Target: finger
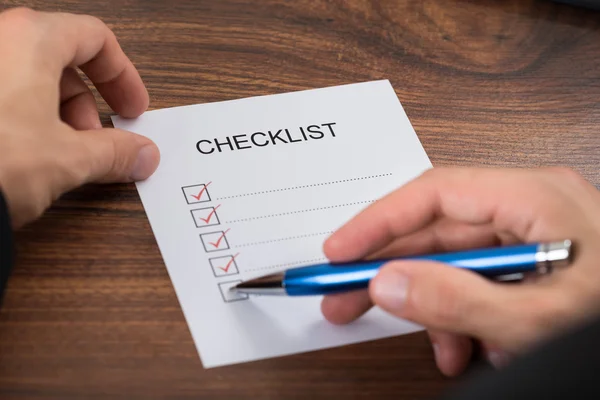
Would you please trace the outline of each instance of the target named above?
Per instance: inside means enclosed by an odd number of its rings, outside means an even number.
[[[55,76],[59,77],[65,67],[79,67],[90,79],[97,88],[99,92],[113,110],[124,117],[136,117],[147,109],[149,100],[147,91],[139,74],[134,66],[122,50],[114,34],[102,21],[97,18],[90,16],[61,13],[41,13],[47,25],[46,40],[50,42],[48,46],[43,46],[43,51],[47,52],[45,58],[51,67],[51,71]]]
[[[368,311],[372,307],[372,303],[366,290],[352,292],[333,295],[324,297],[321,304],[321,310],[324,317],[330,322],[336,324],[346,324],[352,322]]]
[[[490,245],[496,242],[496,237],[491,225],[475,226],[459,223],[447,219],[443,219],[414,234],[398,239],[379,251],[369,255],[367,259],[381,259],[391,257],[404,256],[438,251],[457,250],[474,246],[476,247]],[[323,299],[321,307],[324,317],[332,323],[345,324],[354,321],[366,312],[373,306],[367,293],[362,291],[332,296],[327,296]]]
[[[383,309],[402,319],[406,319],[433,330],[437,330],[484,339],[510,351],[527,343],[531,340],[556,327],[576,310],[578,305],[573,303],[573,298],[563,287],[559,290],[553,286],[541,284],[516,287],[494,283],[478,275],[462,269],[431,262],[399,262],[395,261],[384,266],[375,278],[370,282],[369,293],[373,302]]]
[[[425,229],[414,234],[398,239],[379,251],[369,255],[368,259],[377,259],[418,254],[426,252],[439,251],[450,249],[459,249],[465,247],[492,244],[495,240],[495,236],[490,226],[474,226],[457,223],[447,219],[443,219],[432,224]],[[353,321],[369,310],[372,304],[366,291],[362,291],[325,297],[320,305],[324,317],[332,323],[341,324],[346,324]]]
[[[86,151],[81,153],[86,156],[83,161],[87,166],[87,174],[84,182],[79,182],[79,184],[91,182],[103,183],[116,182],[126,182],[143,180],[150,176],[158,166],[160,157],[158,148],[149,138],[129,132],[117,129],[100,129],[80,132],[79,137]]]
[[[553,186],[545,187],[538,177],[540,172],[523,172],[519,170],[504,170],[436,169],[428,172],[368,207],[336,232],[326,242],[324,247],[327,257],[337,262],[360,258],[390,243],[393,239],[410,234],[422,229],[436,219],[446,217],[463,223],[480,225],[491,224],[497,231],[508,232],[522,240],[532,237],[531,231],[540,238],[559,239],[565,238],[550,238],[552,231],[565,232],[564,225],[550,215],[542,226],[538,217],[541,213],[553,214],[549,210],[560,209],[561,196],[547,196],[557,190]],[[552,223],[563,226],[559,229],[553,230]]]
[[[60,100],[61,104],[60,109],[61,115],[61,119],[75,129],[80,130],[98,129],[102,127],[100,121],[95,98],[92,92],[74,69],[70,68],[65,68],[60,84]]]
[[[382,259],[403,256],[419,255],[429,253],[443,252],[463,250],[473,248],[491,246],[509,241],[514,242],[505,236],[499,237],[492,224],[473,225],[455,221],[447,218],[443,218],[432,223],[423,229],[408,235],[397,238],[382,248],[367,256],[368,259]]]
[[[549,172],[546,176],[546,181],[549,183],[573,193],[574,192],[579,192],[582,187],[585,191],[584,199],[578,196],[578,199],[583,206],[587,206],[591,203],[597,203],[600,199],[600,191],[591,182],[587,180],[579,173],[572,169],[563,167],[548,167],[544,169]],[[557,176],[563,177],[567,179],[557,179]],[[565,188],[568,184],[569,188]]]
[[[450,377],[454,377],[462,374],[469,364],[473,351],[472,341],[467,337],[439,331],[433,331],[429,330],[428,334],[433,347],[437,366],[443,374]]]

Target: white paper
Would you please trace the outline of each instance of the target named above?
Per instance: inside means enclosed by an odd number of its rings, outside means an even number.
[[[431,165],[390,83],[384,80],[282,94],[149,111],[133,121],[113,117],[115,127],[139,133],[155,141],[161,152],[161,163],[154,175],[136,185],[205,369],[206,368],[332,347],[413,332],[422,328],[392,317],[376,308],[352,324],[338,327],[325,321],[320,311],[320,297],[231,296],[226,289],[239,281],[297,266],[325,261],[321,245],[328,235],[372,202],[428,169]],[[215,137],[222,144],[219,152],[214,143]]]

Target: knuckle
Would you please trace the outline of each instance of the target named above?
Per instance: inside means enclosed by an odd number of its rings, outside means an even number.
[[[17,55],[20,59],[28,61],[39,58],[36,54],[35,50],[43,40],[42,28],[40,24],[40,14],[33,10],[25,7],[21,7],[8,10],[0,14],[0,37],[3,36],[14,38],[18,41],[20,52],[13,53],[10,57]]]
[[[124,172],[128,170],[129,161],[126,154],[119,150],[119,144],[116,139],[110,140],[111,152],[111,161],[106,164],[110,165],[110,175],[114,180],[124,174]]]
[[[101,30],[107,31],[107,35],[110,36],[114,36],[114,33],[102,19],[96,16],[92,15],[78,15],[77,18],[81,18],[82,21],[85,21],[86,25],[93,26],[98,29]]]
[[[38,18],[38,13],[34,10],[30,8],[26,7],[16,7],[18,8],[13,8],[6,11],[1,14],[2,18],[2,22],[12,28],[21,29],[28,29],[35,25]]]
[[[107,27],[103,20],[96,16],[92,15],[86,15],[84,16],[81,17],[88,19],[89,24],[97,25],[103,27]]]
[[[439,181],[444,179],[442,178],[447,175],[447,170],[444,168],[430,168],[421,173],[417,180],[425,184],[430,184],[428,185],[434,184]]]
[[[437,167],[439,168],[430,168],[426,170],[422,173],[422,177],[426,179],[439,179],[446,176],[450,173],[456,173],[462,170],[458,168],[441,167]]]
[[[127,170],[128,162],[127,156],[120,148],[119,143],[113,135],[100,140],[94,141],[94,144],[90,150],[91,155],[88,160],[87,176],[99,175],[101,181],[111,181],[119,179],[124,175]],[[89,141],[86,141],[88,146]]]
[[[65,190],[69,190],[74,187],[84,182],[89,173],[89,158],[84,155],[77,146],[72,143],[64,143],[62,147],[65,151],[65,154],[69,154],[69,157],[64,157],[59,165],[64,188],[61,188],[61,192]]]
[[[422,173],[422,177],[427,180],[434,180],[443,181],[451,178],[452,179],[467,181],[474,181],[480,177],[482,173],[486,172],[485,170],[476,168],[452,167],[442,167],[440,168],[431,168]]]
[[[548,172],[555,176],[561,177],[573,182],[582,183],[586,181],[581,174],[573,169],[568,167],[564,167],[551,167],[547,168]]]
[[[421,176],[424,178],[430,178],[434,177],[439,174],[440,170],[439,168],[430,168],[422,172]]]

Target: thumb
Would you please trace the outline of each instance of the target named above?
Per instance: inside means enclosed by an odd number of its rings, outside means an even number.
[[[556,317],[561,305],[559,298],[543,291],[543,287],[504,285],[490,281],[470,271],[434,262],[424,262],[404,261],[390,263],[383,267],[375,278],[371,281],[369,289],[370,295],[375,304],[398,317],[409,320],[430,329],[467,335],[488,341],[506,349],[515,348],[537,336],[540,329],[548,327],[547,320]],[[552,297],[556,302],[547,300]]]
[[[160,154],[157,146],[149,138],[123,130],[106,128],[94,130],[78,132],[83,144],[88,149],[89,161],[89,170],[87,182],[106,183],[139,181],[147,178],[157,169],[160,159]]]

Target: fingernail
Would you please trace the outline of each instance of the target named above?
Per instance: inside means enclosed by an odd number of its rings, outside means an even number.
[[[375,280],[375,284],[372,290],[375,302],[381,307],[388,310],[397,310],[403,307],[406,299],[408,286],[408,280],[406,276],[397,272],[390,272]]]
[[[438,363],[439,363],[440,359],[440,349],[439,344],[435,343],[432,345],[433,349],[435,358]]]
[[[159,155],[158,150],[155,145],[146,145],[139,150],[138,154],[131,173],[130,178],[135,181],[144,180],[152,174],[156,168],[158,164],[159,159]]]
[[[498,369],[504,367],[508,362],[508,357],[505,353],[497,351],[490,351],[487,355],[488,360],[492,366],[493,366]]]

